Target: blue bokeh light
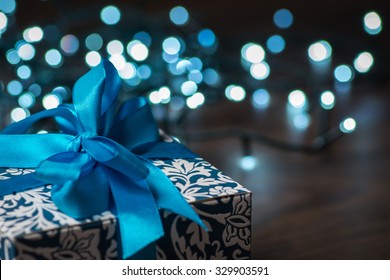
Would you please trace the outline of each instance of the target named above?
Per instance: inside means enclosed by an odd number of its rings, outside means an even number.
[[[116,6],[111,5],[106,7],[101,10],[100,17],[103,22],[104,23],[108,25],[113,25],[117,24],[120,20],[121,16],[121,12],[120,11]]]
[[[287,9],[279,9],[274,13],[273,20],[276,26],[282,29],[286,29],[290,27],[292,25],[293,21],[293,14]]]
[[[266,44],[268,49],[271,53],[277,54],[281,52],[285,49],[285,41],[283,37],[279,35],[274,35],[270,37],[269,37]]]
[[[342,82],[350,82],[353,78],[353,72],[351,67],[347,65],[341,65],[337,67],[336,67],[334,71],[334,76],[337,81]]]
[[[172,8],[169,14],[170,19],[174,24],[179,25],[185,25],[189,20],[189,16],[188,12],[184,7],[180,6],[175,6],[177,7]]]
[[[216,37],[214,33],[211,29],[202,29],[198,34],[197,38],[199,43],[204,47],[210,47],[214,45],[216,41]]]

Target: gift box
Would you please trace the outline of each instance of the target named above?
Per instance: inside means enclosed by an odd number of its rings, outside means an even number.
[[[251,193],[179,143],[168,137],[162,138],[145,99],[141,98],[126,101],[119,109],[116,102],[120,86],[120,80],[114,66],[105,59],[101,64],[86,74],[76,82],[73,92],[73,103],[38,113],[3,130],[0,135],[0,166],[6,166],[0,169],[0,259],[112,259],[131,258],[186,259],[246,259],[250,257],[250,236]],[[33,124],[48,116],[56,119],[61,132],[42,135],[25,133]]]
[[[161,211],[165,234],[157,243],[157,259],[250,259],[251,231],[251,193],[204,160],[198,158],[190,160],[178,159],[172,161],[164,160],[157,160],[153,162],[172,180],[183,196],[192,206],[207,226],[209,231],[204,230],[196,223],[168,211]],[[18,193],[6,195],[0,199],[0,253],[1,259],[118,259],[118,235],[116,216],[108,211],[84,220],[77,220],[61,212],[52,201],[50,191],[50,185]],[[34,171],[23,169],[0,169],[0,180],[15,180]]]

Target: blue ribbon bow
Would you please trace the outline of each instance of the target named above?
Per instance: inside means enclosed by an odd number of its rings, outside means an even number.
[[[107,210],[113,210],[117,215],[119,224],[123,257],[127,258],[161,237],[164,233],[158,209],[166,209],[188,218],[206,228],[198,216],[163,172],[151,163],[150,159],[195,158],[194,154],[177,142],[169,143],[159,141],[159,132],[145,98],[135,98],[127,101],[116,111],[117,99],[121,84],[116,69],[109,61],[103,60],[101,64],[92,69],[77,81],[73,90],[73,105],[64,105],[32,115],[24,120],[10,125],[0,133],[0,167],[37,168],[34,174],[36,180],[26,175],[23,180],[3,181],[0,187],[0,196],[40,185],[43,183],[52,184],[52,200],[61,211],[77,219],[87,218]],[[55,118],[62,132],[57,134],[25,134],[30,127],[38,121],[50,117]]]

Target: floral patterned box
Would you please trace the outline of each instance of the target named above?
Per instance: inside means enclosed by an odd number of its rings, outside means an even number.
[[[250,259],[251,233],[251,193],[246,189],[228,177],[223,174],[209,163],[201,159],[177,160],[157,160],[153,163],[162,170],[178,188],[187,201],[191,204],[207,226],[209,231],[205,231],[197,224],[170,212],[161,211],[165,232],[165,236],[157,242],[157,259]],[[35,189],[0,197],[0,259],[117,259],[117,228],[115,216],[109,212],[105,212],[86,220],[76,220],[60,212],[51,200],[50,193],[51,186],[44,186]],[[14,180],[34,171],[30,169],[0,169],[0,180]]]

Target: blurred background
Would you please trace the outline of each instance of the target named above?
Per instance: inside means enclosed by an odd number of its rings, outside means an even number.
[[[71,101],[71,88],[79,77],[106,57],[116,66],[123,81],[122,99],[143,95],[147,97],[162,128],[182,141],[197,153],[253,192],[252,235],[253,259],[390,259],[390,146],[389,125],[390,117],[389,66],[390,60],[389,20],[386,1],[335,0],[321,1],[232,1],[118,1],[0,0],[0,128],[40,110],[52,108]]]

